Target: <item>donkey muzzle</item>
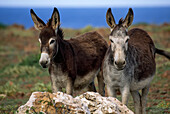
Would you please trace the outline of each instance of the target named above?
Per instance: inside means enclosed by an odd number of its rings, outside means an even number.
[[[46,53],[41,53],[41,57],[40,58],[39,63],[43,68],[47,68],[48,67],[50,63],[50,59],[48,54]]]
[[[123,70],[126,64],[126,62],[124,61],[115,61],[114,63],[117,69],[119,70]]]

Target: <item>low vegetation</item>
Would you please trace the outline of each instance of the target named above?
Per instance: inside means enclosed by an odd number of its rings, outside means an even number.
[[[38,31],[34,30],[33,28],[26,30],[21,26],[16,25],[14,26],[6,26],[0,24],[0,66],[0,113],[14,113],[20,105],[24,105],[33,91],[45,91],[52,92],[51,87],[50,78],[47,69],[42,69],[38,63],[40,57],[39,52]],[[170,113],[170,87],[169,83],[170,79],[170,62],[165,58],[161,56],[157,55],[156,57],[157,67],[157,71],[151,86],[148,98],[147,112],[150,114],[155,113]],[[159,25],[161,26],[154,25],[142,24],[134,25],[131,28],[137,27],[146,30],[150,36],[151,36],[155,43],[156,47],[169,51],[170,51],[170,24]],[[108,37],[110,30],[107,28],[95,28],[88,26],[80,30],[66,29],[65,27],[64,32],[65,38],[68,39],[77,35],[87,32],[97,30],[108,42]],[[133,111],[133,103],[132,98],[130,98],[129,106]],[[120,99],[120,92],[118,96]]]

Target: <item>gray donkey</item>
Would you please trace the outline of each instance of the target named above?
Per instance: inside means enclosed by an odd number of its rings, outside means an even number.
[[[131,24],[133,20],[133,12],[131,8],[130,8],[125,20],[121,19],[120,18],[119,24],[115,25],[115,21],[111,11],[111,8],[109,8],[106,15],[106,19],[107,23],[111,28],[111,32],[109,36],[109,38],[111,42],[111,44],[106,53],[105,57],[103,61],[103,71],[104,81],[107,86],[108,97],[109,96],[116,97],[116,90],[119,89],[121,93],[122,97],[122,103],[127,105],[128,101],[128,98],[131,92],[134,101],[135,111],[136,114],[142,114],[146,113],[145,111],[146,103],[146,99],[149,89],[150,84],[154,76],[156,68],[155,57],[155,53],[157,53],[161,55],[163,55],[170,59],[170,53],[160,50],[155,47],[153,42],[149,35],[143,30],[136,28],[129,31],[127,31],[128,28]],[[139,94],[138,90],[142,90],[141,96],[140,94]]]

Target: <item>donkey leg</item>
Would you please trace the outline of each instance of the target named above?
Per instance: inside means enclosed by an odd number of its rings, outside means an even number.
[[[116,97],[116,91],[112,86],[108,86],[107,84],[107,93],[109,97]]]
[[[98,84],[98,86],[99,90],[98,90],[101,95],[104,96],[105,96],[105,87],[103,75],[101,71],[100,71],[97,76]]]
[[[72,78],[70,77],[68,77],[66,87],[66,93],[70,95],[73,95],[74,82]]]
[[[52,84],[52,89],[53,93],[55,93],[59,91],[62,91],[62,88],[57,85],[56,76],[55,75],[51,75],[51,84],[52,82],[51,86]]]
[[[88,91],[90,91],[97,92],[95,86],[94,81],[92,82],[88,85]]]
[[[59,90],[61,92],[62,91],[62,87],[58,87],[53,85],[52,89],[53,93],[57,93]]]
[[[131,91],[131,94],[133,98],[135,111],[135,114],[141,114],[142,110],[141,109],[141,97],[138,91]]]
[[[128,105],[128,101],[130,93],[130,91],[128,87],[123,87],[125,88],[120,89],[122,98],[122,103],[126,105]]]
[[[149,86],[148,86],[142,89],[142,91],[141,101],[142,103],[141,102],[142,108],[142,114],[146,114],[146,109],[147,101],[147,97],[149,90]]]
[[[55,84],[52,84],[52,91],[53,93],[57,93],[59,90],[61,93],[62,90],[63,89]]]

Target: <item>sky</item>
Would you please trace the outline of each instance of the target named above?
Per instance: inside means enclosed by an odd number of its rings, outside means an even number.
[[[146,7],[163,6],[170,6],[170,0],[0,0],[0,7]]]

